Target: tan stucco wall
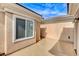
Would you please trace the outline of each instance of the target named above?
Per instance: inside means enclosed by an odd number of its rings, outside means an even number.
[[[22,7],[17,5],[18,4],[6,3],[2,3],[0,4],[2,9],[6,9],[6,8],[18,13],[23,14],[27,17],[28,16],[31,18],[35,18],[35,20],[40,22],[41,20],[40,21],[41,17],[41,16],[38,15],[33,12],[30,11]]]
[[[75,24],[75,35],[76,33],[75,38],[76,39],[75,42],[76,43],[75,46],[77,47],[75,47],[77,50],[77,54],[79,57],[79,20],[77,20],[77,22]]]
[[[53,23],[47,24],[42,24],[41,27],[44,28],[42,27],[46,28],[46,32],[45,30],[46,34],[46,38],[56,39],[61,40],[69,41],[73,42],[73,32],[74,34],[73,29],[74,31],[73,27],[74,29],[74,24],[71,22],[61,22],[57,23]],[[68,36],[70,36],[70,39],[68,39]]]
[[[36,42],[40,41],[41,40],[40,37],[40,22],[36,22],[36,31],[37,29],[36,34],[36,40],[37,38]]]
[[[19,49],[32,44],[35,43],[36,43],[37,40],[40,40],[40,28],[41,16],[38,15],[24,8],[22,8],[22,7],[15,4],[2,4],[4,3],[0,4],[0,10],[3,10],[3,12],[4,13],[0,12],[0,52],[7,54],[11,53]],[[35,34],[34,38],[32,38],[30,39],[17,42],[13,43],[15,42],[12,42],[12,36],[13,38],[12,33],[13,26],[12,28],[13,15],[17,15],[22,17],[23,15],[23,17],[33,19],[35,22],[35,28],[34,32],[35,30]],[[4,10],[6,8],[13,11],[14,12],[18,12],[16,14],[11,12],[5,11]],[[17,14],[19,13],[22,15]]]
[[[24,47],[34,43],[36,42],[36,37],[38,39],[40,38],[35,36],[34,38],[22,41],[14,43],[12,41],[12,28],[13,30],[12,25],[12,20],[13,14],[7,13],[6,14],[7,18],[6,21],[7,25],[6,23],[7,27],[5,28],[7,28],[6,33],[6,44],[5,49],[6,47],[5,52],[6,54],[16,51],[16,50]],[[36,35],[40,34],[39,33],[39,31],[37,32],[36,30],[38,29],[35,29]],[[39,30],[40,28],[40,26],[39,28],[40,24],[37,24]],[[36,22],[38,23],[37,20]],[[37,28],[36,26],[35,28]]]
[[[3,53],[4,51],[4,45],[5,33],[5,22],[4,17],[5,19],[4,13],[0,12],[0,53]]]
[[[77,12],[79,5],[79,3],[69,3],[69,15],[75,16]]]

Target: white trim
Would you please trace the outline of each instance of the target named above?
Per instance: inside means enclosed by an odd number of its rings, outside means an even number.
[[[5,29],[5,35],[4,46],[4,51],[6,55],[7,51],[7,16],[5,12],[5,27],[4,25]]]
[[[35,37],[33,37],[32,35],[32,37],[22,38],[12,41],[14,42],[23,41],[24,40],[28,40]]]
[[[35,35],[35,31],[36,33],[35,28],[35,21],[33,21],[33,38]]]
[[[12,29],[13,27],[12,34],[12,42],[22,41],[22,40],[34,38],[35,34],[35,24],[34,23],[35,23],[33,19],[26,18],[21,16],[13,15],[12,26],[13,26]],[[33,35],[32,37],[28,37],[22,38],[16,40],[16,18],[26,19],[25,20],[26,24],[27,22],[27,20],[32,21],[33,21]]]
[[[12,24],[12,42],[15,42],[15,40],[14,40],[16,36],[15,37],[16,33],[15,35],[16,31],[15,29],[16,25],[16,20],[14,19],[16,19],[13,15]]]
[[[27,26],[27,21],[25,21],[26,25],[25,23],[25,29],[28,27]],[[27,31],[26,29],[25,32],[26,33],[27,33]],[[26,37],[27,35],[28,34],[25,34]]]

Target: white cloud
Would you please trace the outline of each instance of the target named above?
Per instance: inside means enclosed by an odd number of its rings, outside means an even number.
[[[45,5],[41,4],[44,6],[45,6],[49,7],[44,9],[44,10],[39,9],[41,10],[34,10],[37,12],[42,15],[45,19],[49,17],[57,16],[66,15],[66,13],[65,12],[61,12],[55,7],[58,7],[54,5],[54,6],[54,10],[50,8],[53,6],[52,4],[43,4]]]
[[[66,13],[63,13],[59,12],[58,15],[66,15]]]
[[[44,11],[44,13],[42,13],[44,18],[45,18],[45,19],[50,17],[59,16],[66,15],[66,13],[62,13],[57,11],[47,12]],[[56,14],[54,15],[49,15],[51,14]]]
[[[39,14],[46,15],[52,14],[56,14],[60,11],[54,11],[50,9],[46,9],[44,10],[36,10]]]

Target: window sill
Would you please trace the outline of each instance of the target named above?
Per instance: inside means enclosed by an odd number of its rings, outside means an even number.
[[[26,38],[22,38],[14,40],[13,39],[13,43],[16,43],[21,41],[33,39],[35,37],[33,36],[31,37]]]

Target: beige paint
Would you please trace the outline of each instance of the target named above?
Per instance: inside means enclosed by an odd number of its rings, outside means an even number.
[[[4,17],[5,19],[4,14],[5,13],[0,12],[0,53],[3,53],[4,51],[4,45],[5,33],[5,28],[4,30],[5,26],[5,22]]]
[[[77,49],[77,55],[79,55],[79,21],[75,19],[76,21],[74,23],[74,49]],[[70,3],[70,6],[69,15],[73,15],[75,18],[79,18],[79,3]]]
[[[75,16],[77,12],[79,5],[79,3],[69,3],[69,13],[67,14]]]
[[[52,23],[48,24],[43,24],[40,26],[46,28],[46,38],[50,38],[55,39],[63,40],[71,42],[73,42],[73,37],[74,33],[73,35],[74,31],[74,26],[73,22],[60,22],[56,23]],[[70,39],[68,39],[68,36],[70,36]]]
[[[12,23],[12,14],[6,13],[7,17],[6,21],[7,25],[6,23],[7,27],[5,28],[7,28],[6,33],[6,43],[7,41],[6,45],[6,49],[8,50],[4,51],[7,53],[5,54],[10,53],[12,53],[10,52],[16,51],[16,50],[26,46],[30,44],[35,43],[36,39],[37,38],[29,39],[31,40],[26,40],[19,42],[13,43],[12,40],[12,28],[13,30]]]
[[[79,55],[79,19],[76,19],[75,26],[75,40],[77,52],[78,57]],[[76,13],[76,18],[79,18],[79,7]]]
[[[36,40],[37,38],[36,42],[40,41],[40,23],[36,22],[36,31],[37,29],[36,34]]]
[[[76,32],[77,31],[76,35],[78,36],[76,36],[77,42],[76,40],[77,46],[77,55],[79,55],[79,22],[78,20],[76,24],[77,24]]]
[[[74,49],[77,49],[77,55],[79,55],[79,21],[75,21],[74,28]],[[79,3],[70,3],[70,6],[69,15],[73,15],[75,18],[79,18]]]
[[[41,20],[40,21],[41,17],[41,16],[38,15],[22,7],[15,4],[7,3],[2,3],[1,5],[2,9],[5,9],[6,8],[11,10],[25,15],[26,16],[32,17],[37,19],[35,19],[35,20],[40,22]]]
[[[35,27],[36,31],[35,29],[36,33],[36,36],[31,40],[25,40],[20,42],[14,43],[12,43],[12,18],[14,14],[13,13],[5,12],[1,13],[3,12],[0,12],[0,29],[1,27],[0,32],[1,32],[0,35],[0,47],[3,47],[1,48],[0,48],[0,52],[5,52],[7,54],[15,51],[20,48],[24,47],[33,43],[36,42],[36,38],[38,42],[40,39],[40,35],[39,37],[40,33],[40,27],[39,29],[40,24],[41,20],[40,22],[41,17],[38,15],[34,13],[19,6],[15,4],[2,4],[4,3],[0,4],[0,10],[5,10],[3,9],[8,8],[9,9],[17,12],[26,15],[22,17],[29,16],[35,18],[34,20],[36,21],[36,29]],[[60,39],[60,38],[64,40],[70,41],[74,42],[73,41],[72,37],[73,38],[74,37],[73,34],[73,30],[65,30],[65,33],[63,37],[62,35],[61,37],[61,35],[63,31],[63,29],[71,28],[75,27],[74,26],[72,22],[62,22],[60,23],[45,24],[41,25],[47,28],[46,30],[46,34],[47,32],[46,38]],[[78,4],[70,4],[69,10],[70,8],[69,13],[69,15],[73,15],[77,13],[76,12],[78,8]],[[7,27],[6,28],[6,38],[5,36],[4,32],[5,34],[5,21],[6,23]],[[71,37],[72,38],[70,39],[71,40],[67,39],[68,35],[67,35],[68,33]],[[21,16],[23,15],[15,14]],[[6,15],[6,22],[5,19],[3,18],[5,18]],[[64,37],[65,35],[65,39],[66,38],[65,40]],[[4,48],[5,46],[5,50]]]
[[[30,39],[17,42],[13,43],[15,42],[12,42],[12,32],[13,26],[12,28],[13,15],[21,16],[22,18],[22,16],[22,15],[11,13],[13,12],[3,11],[5,12],[0,12],[0,52],[7,54],[11,53],[19,49],[32,44],[35,43],[36,43],[37,39],[39,42],[40,38],[40,35],[39,37],[40,33],[40,28],[41,16],[38,15],[30,11],[23,8],[22,7],[15,4],[0,4],[1,8],[0,6],[0,10],[4,10],[6,8],[10,10],[14,10],[13,11],[24,15],[26,16],[23,16],[23,17],[28,18],[30,18],[34,20],[35,22],[35,31],[34,29],[35,33],[35,36],[34,37]]]
[[[74,23],[74,49],[77,49],[77,34],[78,22],[76,20]]]

